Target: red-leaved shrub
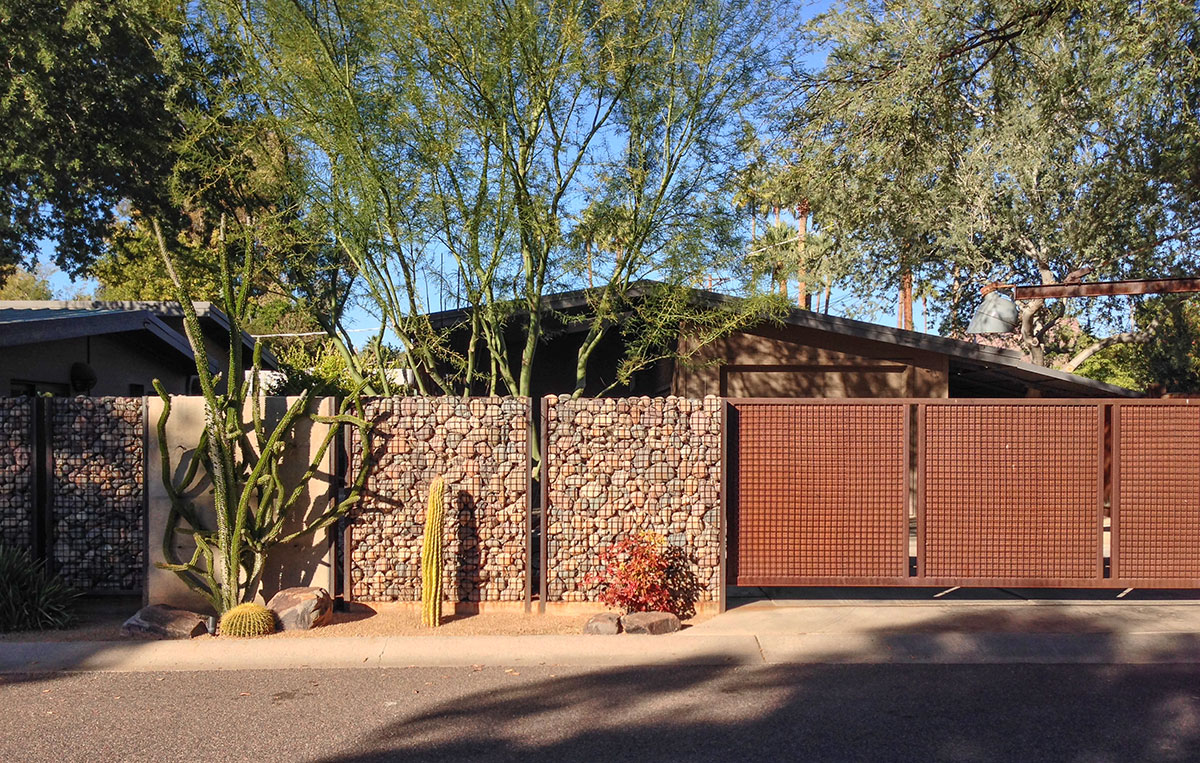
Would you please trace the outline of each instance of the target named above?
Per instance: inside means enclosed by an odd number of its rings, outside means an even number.
[[[589,577],[589,582],[601,586],[601,602],[628,612],[663,611],[672,613],[683,619],[693,616],[698,587],[683,549],[669,545],[660,534],[640,532],[605,549],[598,556],[603,570],[597,575]]]

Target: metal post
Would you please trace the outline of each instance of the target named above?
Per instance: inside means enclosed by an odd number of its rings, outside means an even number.
[[[525,523],[525,558],[524,611],[529,614],[532,610],[532,598],[533,572],[532,557],[533,553],[532,538],[533,525],[532,520],[533,502],[532,479],[532,450],[533,438],[538,434],[533,417],[532,398],[525,398],[525,409],[527,417],[526,456],[526,465],[525,474],[530,483],[526,492]],[[546,426],[544,417],[541,426]]]
[[[548,496],[549,428],[549,403],[547,398],[541,398],[541,427],[540,438],[541,444],[539,472],[540,476],[540,526],[539,603],[538,608],[539,614],[545,614],[548,594],[548,541],[547,536],[549,507]]]
[[[721,403],[720,436],[721,443],[720,448],[720,505],[718,529],[719,549],[719,566],[717,579],[718,589],[718,611],[723,614],[727,608],[727,555],[729,540],[727,533],[728,493],[728,476],[731,470],[728,461],[729,455],[728,440],[730,436],[729,425],[729,404],[722,398]]]

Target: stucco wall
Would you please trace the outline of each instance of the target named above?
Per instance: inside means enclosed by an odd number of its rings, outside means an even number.
[[[366,413],[376,427],[372,437],[373,468],[365,494],[348,524],[352,598],[364,601],[414,601],[420,599],[421,553],[429,484],[439,474],[446,479],[444,596],[454,602],[518,602],[526,599],[530,408],[528,398],[405,397],[369,399]],[[352,450],[352,474],[356,471],[362,451],[356,437]]]
[[[155,428],[164,405],[158,397],[147,399],[149,428],[147,539],[148,556],[146,600],[199,610],[207,609],[206,601],[187,587],[175,573],[157,568],[155,564],[163,559],[163,544],[171,504],[161,478],[162,462]],[[319,586],[334,592],[335,572],[331,532],[325,530],[272,550],[268,556],[261,587],[256,593],[256,600],[264,602],[280,589],[295,586]],[[180,479],[204,427],[204,399],[199,397],[171,396],[171,412],[166,429],[171,474]],[[316,475],[300,498],[294,516],[285,526],[284,534],[299,529],[310,519],[324,512],[336,497],[335,450],[330,448],[316,469]],[[281,476],[288,491],[309,464],[330,426],[301,416],[293,437],[287,442],[288,456]],[[208,528],[215,526],[209,480],[202,474],[186,493],[196,504]],[[278,421],[294,398],[269,397],[264,400],[263,415],[268,424]],[[176,558],[189,559],[195,546],[186,536],[174,535],[171,540]],[[334,399],[324,398],[309,402],[309,413],[328,416],[335,412]]]
[[[657,533],[689,554],[702,601],[719,601],[720,588],[721,400],[712,397],[701,400],[679,398],[573,399],[550,396],[547,400],[547,479],[545,587],[547,603],[596,601],[600,587],[588,578],[599,572],[598,551],[641,530]]]

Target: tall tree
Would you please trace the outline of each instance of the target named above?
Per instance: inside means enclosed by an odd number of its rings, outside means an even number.
[[[813,204],[839,248],[855,253],[857,286],[871,295],[914,279],[918,289],[939,284],[942,316],[954,322],[977,304],[977,287],[991,281],[1053,283],[1096,277],[1166,275],[1196,267],[1189,251],[1200,225],[1194,178],[1200,165],[1200,19],[1193,4],[1156,0],[1133,4],[1116,0],[1095,0],[1081,4],[1019,0],[904,0],[900,2],[849,0],[841,9],[818,18],[808,29],[809,37],[829,50],[826,66],[804,76],[792,127],[794,172],[826,179],[815,186]],[[1082,334],[1054,330],[1057,322],[1078,310],[1062,301],[1051,304],[1038,300],[1021,305],[1020,345],[1034,362],[1074,364],[1089,350]]]
[[[386,0],[311,6],[279,0],[212,0],[208,5],[214,25],[230,32],[252,65],[251,87],[303,152],[308,205],[322,215],[339,247],[354,263],[376,309],[403,344],[423,391],[448,391],[484,377],[490,389],[528,395],[543,331],[545,292],[582,283],[588,261],[598,291],[578,363],[582,380],[591,350],[611,327],[631,283],[646,276],[690,285],[724,253],[734,252],[727,177],[740,111],[751,108],[768,61],[765,34],[775,4],[751,0],[570,2],[526,0]],[[443,295],[470,309],[468,352],[460,356],[431,327],[424,314]],[[521,347],[507,348],[505,326],[520,322]],[[491,360],[486,369],[476,360],[484,351]],[[602,215],[584,215],[587,208],[608,210]],[[575,229],[600,224],[595,234]]]
[[[4,50],[5,66],[0,69],[0,210],[0,280],[4,269],[35,254],[42,239],[54,243],[56,264],[75,276],[100,254],[117,203],[131,198],[139,208],[158,211],[163,205],[172,157],[171,145],[180,127],[169,105],[176,82],[171,63],[173,41],[182,15],[177,6],[161,0],[31,0],[0,3],[0,50]]]

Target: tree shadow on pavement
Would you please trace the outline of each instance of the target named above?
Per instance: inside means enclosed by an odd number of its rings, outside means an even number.
[[[403,718],[361,736],[356,754],[335,759],[361,761],[392,760],[729,760],[733,759],[1014,761],[1045,760],[1193,760],[1200,757],[1200,665],[1119,665],[1121,634],[1066,613],[1044,612],[1014,623],[997,622],[999,615],[949,611],[935,623],[871,634],[881,655],[926,636],[920,664],[829,664],[858,659],[854,653],[832,654],[821,664],[726,666],[682,665],[562,670],[563,675],[465,695],[430,707],[413,707]],[[1048,634],[1088,633],[1080,664],[934,664],[940,656],[956,657],[964,644],[985,652],[997,634],[1026,630]],[[955,654],[940,655],[936,634],[953,635]],[[1196,640],[1185,633],[1181,646],[1192,651]],[[604,649],[604,637],[596,637],[596,650]],[[1152,658],[1170,661],[1169,652]]]

